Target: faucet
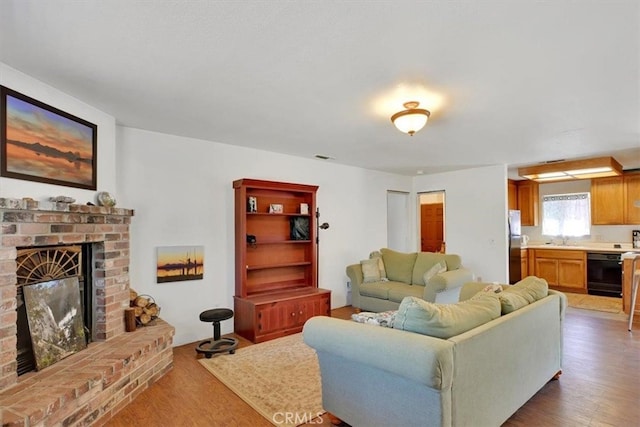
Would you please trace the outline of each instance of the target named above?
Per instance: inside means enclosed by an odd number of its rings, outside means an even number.
[[[568,245],[569,237],[567,236],[562,236],[562,244],[563,246],[567,246]]]

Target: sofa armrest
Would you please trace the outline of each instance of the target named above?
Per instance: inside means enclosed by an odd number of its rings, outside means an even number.
[[[473,273],[469,270],[461,267],[460,269],[447,271],[434,276],[426,283],[423,298],[427,301],[435,301],[436,297],[436,294],[454,288],[463,286],[464,284],[473,280]]]
[[[453,374],[453,345],[450,341],[409,332],[322,316],[317,316],[310,319],[305,323],[303,331],[304,342],[316,350],[320,359],[323,353],[328,353],[377,369],[383,370],[438,390],[450,388]]]
[[[360,295],[359,289],[364,279],[361,266],[360,264],[354,264],[346,266],[346,272],[351,284],[351,288],[352,306],[360,309],[360,303],[359,299]]]

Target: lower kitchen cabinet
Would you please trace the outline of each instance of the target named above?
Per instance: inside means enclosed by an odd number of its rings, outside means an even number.
[[[521,278],[525,278],[529,275],[528,258],[528,250],[526,249],[521,249]]]
[[[550,287],[571,292],[582,293],[587,293],[586,280],[586,251],[536,249],[534,252],[534,271],[530,273],[547,280]]]

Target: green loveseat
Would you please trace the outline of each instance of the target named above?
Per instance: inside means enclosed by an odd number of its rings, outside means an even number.
[[[431,302],[446,303],[453,303],[458,301],[458,296],[461,286],[465,283],[473,281],[473,273],[462,266],[461,257],[457,255],[426,252],[405,253],[383,248],[379,253],[374,252],[370,258],[377,256],[381,258],[381,277],[377,280],[366,281],[363,272],[363,265],[367,260],[360,263],[347,266],[346,273],[350,280],[351,286],[352,306],[365,311],[377,312],[391,310],[397,310],[401,301],[407,296],[415,296]],[[446,266],[446,271],[432,275],[425,284],[425,273],[439,263]]]

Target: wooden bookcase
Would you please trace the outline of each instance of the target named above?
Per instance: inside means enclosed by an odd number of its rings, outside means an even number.
[[[317,186],[250,179],[241,179],[233,182],[235,194],[235,280],[234,315],[235,333],[254,342],[259,342],[299,332],[308,318],[318,315],[330,315],[330,291],[318,288],[317,280],[316,207]],[[292,222],[302,223],[303,233],[296,238],[292,236]],[[301,204],[306,204],[308,213],[301,213]]]

